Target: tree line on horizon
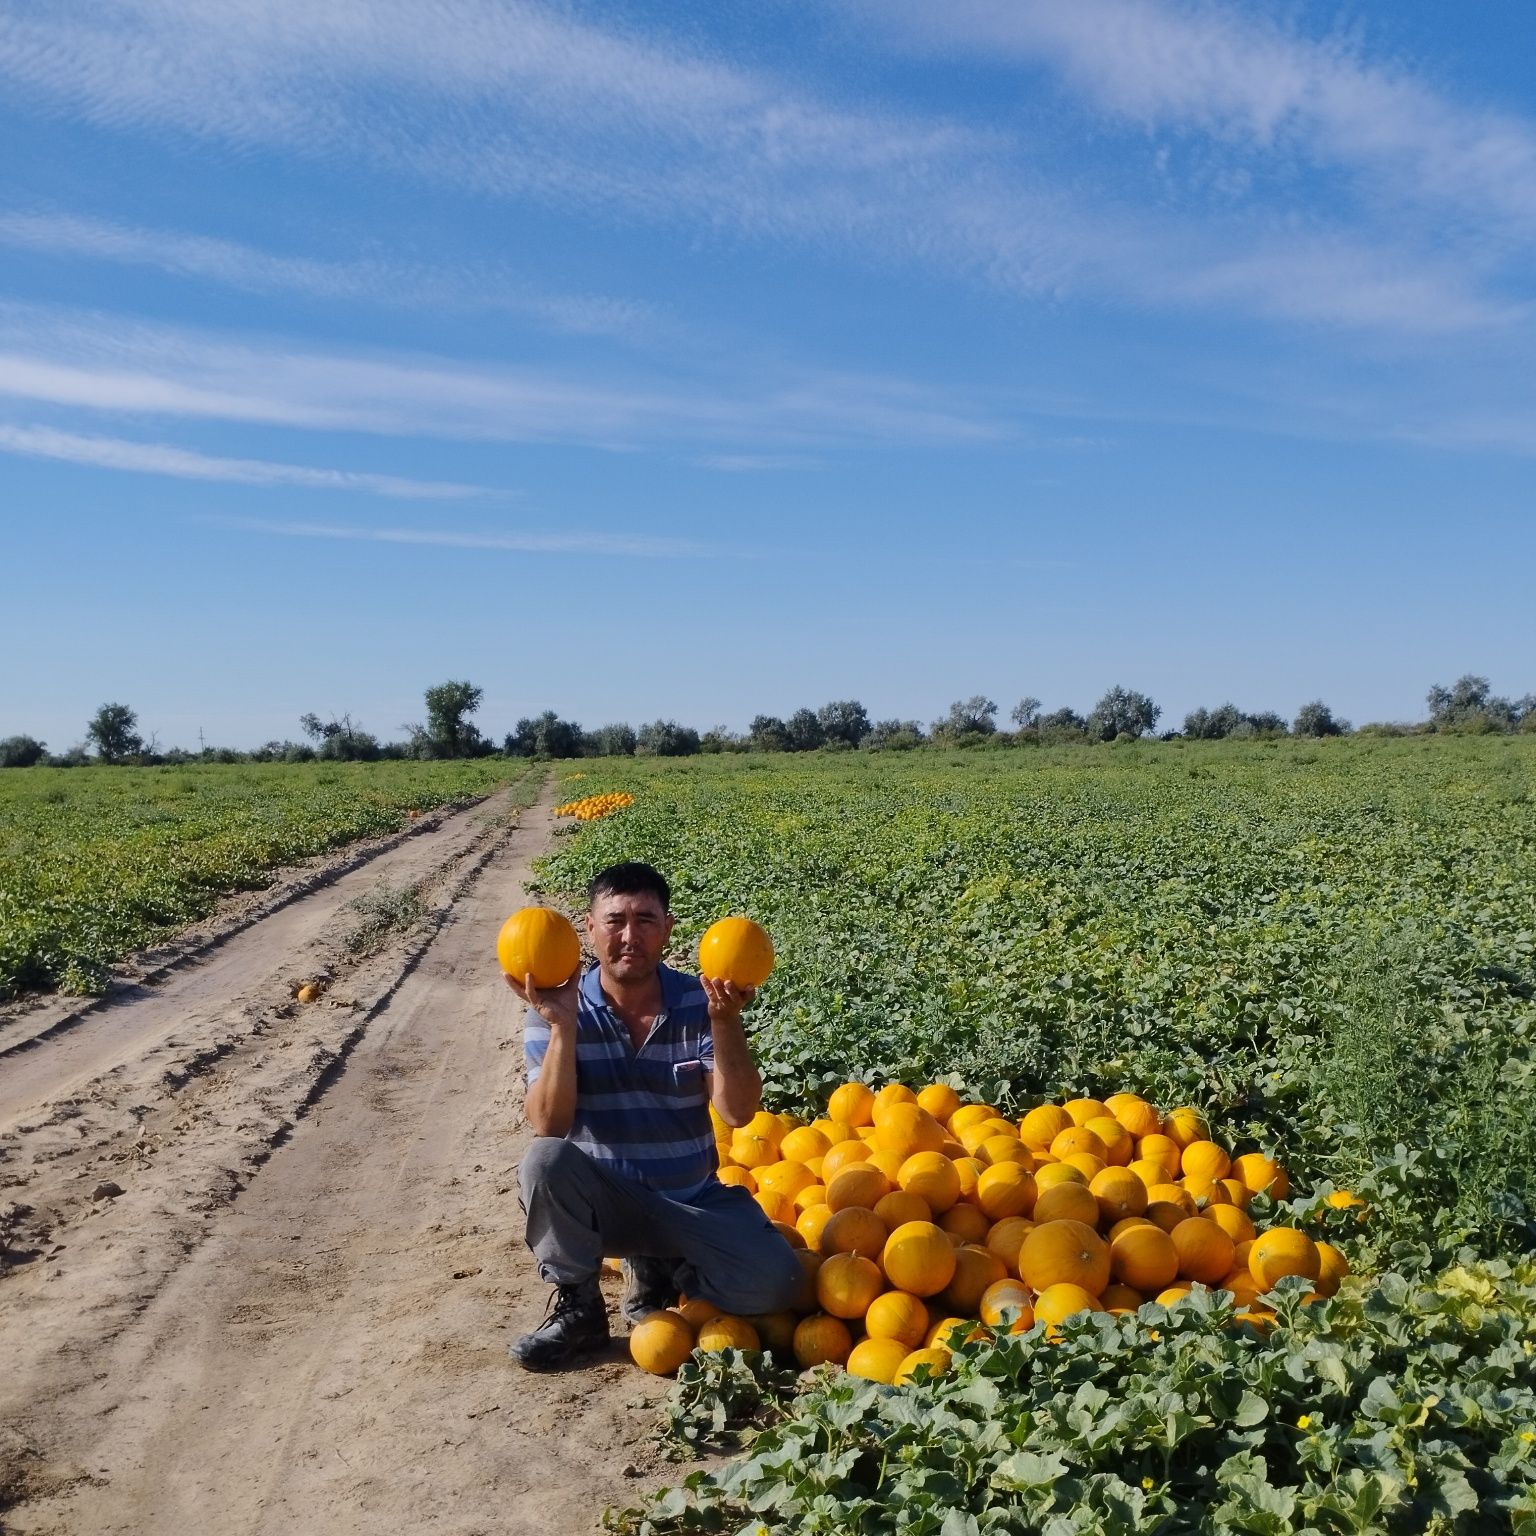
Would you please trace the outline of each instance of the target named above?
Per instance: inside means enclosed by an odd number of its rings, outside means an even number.
[[[327,718],[310,711],[299,718],[304,741],[274,740],[248,751],[231,748],[160,749],[154,736],[141,735],[136,712],[124,703],[103,704],[86,725],[85,740],[62,754],[50,754],[43,742],[25,734],[0,739],[0,767],[266,762],[434,760],[495,755],[542,758],[859,750],[900,751],[924,746],[1033,745],[1134,741],[1154,735],[1162,710],[1147,694],[1117,686],[1110,688],[1086,716],[1066,707],[1045,714],[1040,700],[1026,695],[1010,711],[1011,732],[998,725],[998,704],[982,694],[953,702],[945,716],[925,727],[914,719],[872,719],[857,700],[841,700],[781,717],[759,713],[743,733],[719,725],[703,732],[664,718],[635,727],[620,721],[589,730],[551,710],[521,719],[499,744],[481,733],[474,721],[484,690],[464,680],[451,680],[425,690],[426,722],[406,724],[402,740],[383,742],[344,714]],[[1426,721],[1366,724],[1357,730],[1320,700],[1309,701],[1290,722],[1274,711],[1246,712],[1231,703],[1189,711],[1181,729],[1162,731],[1160,740],[1317,738],[1355,734],[1398,735],[1444,732],[1472,734],[1536,732],[1536,693],[1514,700],[1493,694],[1488,679],[1467,673],[1449,687],[1435,684],[1428,690]]]

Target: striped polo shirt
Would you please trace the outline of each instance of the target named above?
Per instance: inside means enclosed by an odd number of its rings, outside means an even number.
[[[677,1199],[689,1199],[715,1178],[717,1158],[704,1075],[713,1068],[713,1045],[706,994],[697,979],[663,965],[659,968],[664,1007],[642,1045],[635,1050],[627,1028],[605,999],[596,965],[584,973],[579,984],[575,1117],[566,1138],[594,1157],[655,1190]],[[524,1021],[524,1047],[527,1081],[530,1087],[538,1080],[550,1036],[549,1024],[530,1008]]]

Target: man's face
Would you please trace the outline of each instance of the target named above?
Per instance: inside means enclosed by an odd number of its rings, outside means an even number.
[[[602,895],[589,909],[587,927],[590,944],[606,974],[621,982],[644,981],[654,975],[663,957],[675,921],[653,894],[629,895]]]

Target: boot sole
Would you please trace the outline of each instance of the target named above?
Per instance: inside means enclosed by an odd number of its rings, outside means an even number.
[[[508,1349],[508,1357],[522,1369],[537,1372],[557,1371],[577,1361],[607,1349],[612,1341],[610,1335],[569,1346],[559,1356],[543,1360],[526,1360],[519,1357],[511,1345]]]

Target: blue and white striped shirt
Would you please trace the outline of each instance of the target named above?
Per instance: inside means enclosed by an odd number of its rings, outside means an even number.
[[[610,1007],[602,991],[598,966],[583,974],[579,986],[576,1056],[577,1092],[575,1116],[567,1138],[592,1156],[659,1192],[680,1200],[693,1196],[714,1179],[718,1164],[704,1075],[713,1069],[713,1045],[706,994],[697,979],[663,965],[660,970],[664,1009],[637,1051],[626,1026]],[[550,1036],[549,1024],[530,1008],[524,1021],[524,1047],[527,1081],[531,1088],[539,1077]]]

